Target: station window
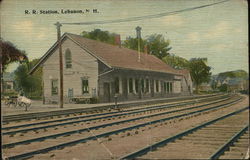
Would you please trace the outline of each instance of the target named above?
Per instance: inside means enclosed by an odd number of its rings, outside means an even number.
[[[167,83],[165,82],[163,82],[164,86],[164,91],[166,94],[167,90]]]
[[[89,84],[88,79],[83,78],[82,81],[82,93],[85,94],[85,93],[89,93]]]
[[[146,79],[146,92],[149,92],[149,79]]]
[[[170,83],[169,87],[170,85],[169,89],[171,93],[173,90],[172,91],[173,87],[173,83],[170,82]]]
[[[133,93],[133,79],[131,78],[129,78],[129,93]]]
[[[65,52],[65,62],[66,68],[72,68],[72,59],[71,52],[68,48]]]
[[[58,95],[58,80],[57,79],[53,79],[52,81],[51,79],[51,91],[52,95]]]
[[[170,91],[169,87],[170,88],[169,86],[169,82],[167,82],[167,93],[171,92]]]
[[[73,97],[73,88],[69,88],[68,91],[68,97],[71,98]]]
[[[159,92],[159,82],[160,81],[156,80],[156,92]]]
[[[135,79],[135,88],[137,94],[139,90],[139,80],[137,79]]]
[[[119,93],[119,77],[116,77],[114,81],[115,91],[115,93]]]
[[[145,79],[141,79],[141,89],[144,94],[145,89],[144,80]]]

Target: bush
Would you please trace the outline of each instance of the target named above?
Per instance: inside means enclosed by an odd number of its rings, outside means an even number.
[[[3,95],[4,96],[17,96],[19,94],[15,91],[5,91]]]
[[[220,91],[211,90],[207,90],[209,91],[200,91],[201,94],[207,94],[218,93]]]
[[[228,85],[226,84],[222,84],[219,88],[218,86],[219,91],[223,92],[227,92],[228,88]]]
[[[247,94],[248,95],[249,94],[249,90],[243,90],[239,92],[242,94]]]
[[[42,100],[42,96],[29,96],[28,98],[32,99],[33,100]]]
[[[92,98],[90,98],[90,103],[93,104],[98,103],[98,101],[99,103],[98,98],[94,97]]]

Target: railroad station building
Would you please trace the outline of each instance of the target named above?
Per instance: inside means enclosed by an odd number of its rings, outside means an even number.
[[[117,45],[113,45],[85,38],[81,36],[69,33],[66,33],[61,36],[63,59],[63,80],[64,102],[68,103],[71,97],[77,97],[96,98],[100,102],[113,102],[116,95],[119,101],[122,101],[158,98],[179,96],[192,94],[192,81],[188,70],[177,70],[172,68],[153,55],[146,53],[139,53],[136,51],[123,47],[119,44]],[[59,81],[59,57],[58,42],[56,42],[41,58],[37,64],[32,69],[29,73],[33,73],[39,67],[43,67],[43,85],[44,99],[47,104],[59,101],[59,92],[60,88]]]

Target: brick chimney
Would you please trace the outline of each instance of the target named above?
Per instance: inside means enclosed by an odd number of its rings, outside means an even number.
[[[115,35],[115,44],[119,46],[121,49],[121,39],[119,34],[117,35]]]

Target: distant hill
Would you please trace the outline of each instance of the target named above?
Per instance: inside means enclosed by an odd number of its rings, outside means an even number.
[[[217,89],[220,91],[224,92],[229,91],[235,92],[236,91],[248,91],[248,86],[249,76],[247,72],[243,70],[237,70],[233,71],[229,71],[220,73],[212,76],[210,81],[210,85],[214,90]]]
[[[219,73],[218,75],[218,79],[233,78],[241,78],[245,79],[248,78],[248,73],[246,71],[242,70],[234,70],[236,71],[231,71]]]

